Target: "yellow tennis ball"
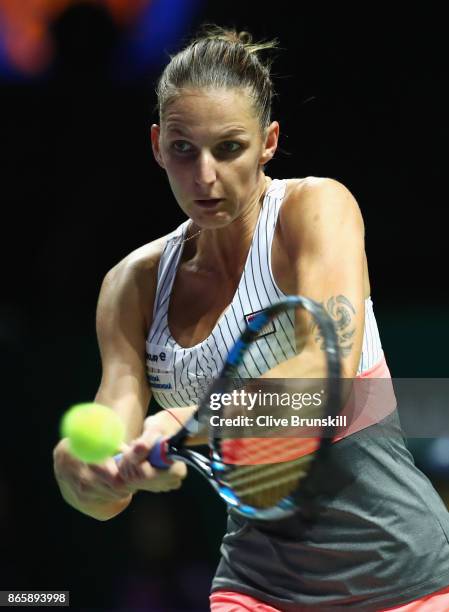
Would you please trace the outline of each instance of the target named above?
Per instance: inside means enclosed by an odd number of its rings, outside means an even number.
[[[125,430],[123,423],[117,414],[112,409],[97,403],[83,403],[72,406],[64,415],[61,422],[61,435],[68,438],[70,453],[80,460],[89,463],[99,463],[118,452],[120,446],[124,440]]]

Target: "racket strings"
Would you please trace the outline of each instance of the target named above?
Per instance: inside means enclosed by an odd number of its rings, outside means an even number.
[[[262,466],[265,464],[271,464],[287,462],[312,453],[319,447],[319,438],[315,437],[303,438],[280,438],[272,436],[263,438],[253,437],[234,439],[222,440],[221,444],[220,453],[224,463],[228,465],[239,465],[243,473],[246,468],[250,472],[253,466]]]
[[[237,495],[241,502],[259,508],[266,508],[274,506],[297,489],[301,480],[307,476],[312,460],[312,455],[306,455],[294,461],[270,465],[239,467],[234,468],[227,478],[227,483]]]
[[[223,457],[228,466],[233,465],[223,479],[239,498],[241,503],[260,508],[270,508],[295,491],[309,472],[314,458],[313,452],[318,448],[318,442],[316,438],[247,438],[222,441],[222,447]]]

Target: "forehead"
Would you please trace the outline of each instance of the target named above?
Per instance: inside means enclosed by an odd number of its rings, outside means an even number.
[[[223,89],[216,89],[199,90],[193,89],[183,89],[172,101],[168,103],[161,118],[161,125],[169,131],[182,129],[189,130],[195,130],[220,131],[234,129],[250,132],[257,131],[259,127],[258,119],[254,111],[252,99],[246,89]]]

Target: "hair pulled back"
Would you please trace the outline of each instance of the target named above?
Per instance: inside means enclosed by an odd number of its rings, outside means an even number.
[[[173,56],[160,77],[156,91],[158,99],[159,114],[162,119],[166,107],[172,100],[180,95],[183,89],[246,89],[251,96],[254,109],[263,131],[270,124],[273,87],[270,75],[271,62],[262,60],[259,56],[260,52],[277,47],[277,41],[253,42],[251,34],[245,31],[239,32],[234,29],[227,29],[214,25],[206,25],[194,39],[183,49]]]

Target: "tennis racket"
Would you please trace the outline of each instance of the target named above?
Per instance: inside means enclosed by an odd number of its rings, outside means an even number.
[[[341,405],[340,354],[333,322],[322,306],[313,300],[302,296],[291,296],[247,318],[246,328],[228,355],[220,376],[214,380],[202,397],[196,412],[173,437],[158,440],[147,457],[153,468],[166,469],[177,459],[192,466],[205,477],[227,504],[240,514],[248,518],[276,520],[294,513],[306,495],[315,493],[317,487],[310,487],[314,472],[331,445]],[[187,447],[189,440],[208,429],[210,453],[209,458]],[[276,379],[252,377],[259,372],[268,371],[277,365],[284,366],[283,376]],[[310,355],[315,355],[305,379],[305,361]],[[319,349],[306,353],[310,344],[319,343]]]

